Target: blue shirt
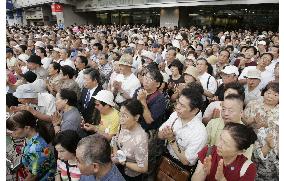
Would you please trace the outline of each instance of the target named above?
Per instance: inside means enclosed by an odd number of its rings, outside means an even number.
[[[125,180],[119,171],[117,167],[113,164],[111,170],[104,176],[99,179],[99,181],[125,181]],[[80,180],[81,181],[98,181],[98,180],[95,175],[85,176],[87,175],[81,175]]]

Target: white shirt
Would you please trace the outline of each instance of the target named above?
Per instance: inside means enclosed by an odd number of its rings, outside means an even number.
[[[7,57],[6,61],[8,69],[11,70],[11,67],[15,66],[16,62],[17,64],[17,60],[14,56],[12,57],[10,58],[12,59],[8,59]]]
[[[53,115],[56,110],[55,100],[56,102],[56,100],[54,96],[46,92],[42,93],[38,93],[38,111],[44,114],[46,114],[50,116]]]
[[[62,66],[67,65],[71,66],[75,71],[75,66],[73,61],[68,58],[68,59],[61,61],[60,64]]]
[[[141,68],[142,67],[142,63],[141,59],[142,59],[140,55],[138,54],[134,56],[133,61],[132,68],[133,66],[132,71],[135,75],[136,75],[140,67]]]
[[[266,70],[270,71],[270,72],[274,73],[274,69],[277,62],[279,62],[279,59],[273,59],[269,65],[267,67],[266,65]]]
[[[126,77],[124,75],[120,74],[118,74],[115,80],[122,83],[121,86],[122,90],[124,91],[132,98],[135,91],[136,90],[141,86],[139,79],[132,73],[130,76]],[[117,103],[121,103],[126,100],[120,93],[118,93],[115,99],[115,100]]]
[[[264,89],[267,84],[271,81],[273,80],[273,73],[267,70],[266,70],[262,72],[261,73],[261,81],[259,85],[258,86],[260,90]],[[254,69],[256,69],[256,66],[247,66],[249,67],[245,67],[242,72],[238,79],[240,80],[242,79],[246,79],[245,76],[246,76],[248,71]]]
[[[43,57],[45,58],[41,59],[41,63],[43,64],[42,67],[47,70],[49,66],[52,61],[52,59],[47,57]]]
[[[259,99],[261,96],[261,92],[258,85],[253,91],[249,91],[248,88],[248,86],[247,85],[243,86],[245,87],[245,98],[244,102],[246,106],[250,101]]]
[[[82,90],[84,82],[84,73],[83,73],[85,69],[81,70],[78,74],[77,78],[75,80],[79,86],[81,90]]]
[[[90,100],[91,98],[92,97],[94,92],[98,86],[98,85],[92,89],[90,89]],[[95,96],[95,95],[94,94],[94,96]]]
[[[160,131],[167,126],[172,126],[172,123],[173,125],[173,133],[174,131],[176,141],[182,151],[183,149],[185,153],[185,156],[190,163],[190,165],[194,165],[197,161],[198,157],[197,153],[206,145],[207,141],[207,132],[205,127],[203,123],[202,122],[202,113],[200,112],[189,122],[183,126],[182,125],[181,119],[178,117],[176,112],[173,112],[169,118],[159,129],[159,131]],[[168,144],[167,148],[170,154],[175,158],[179,160],[180,160],[175,153],[170,144],[169,146]],[[175,120],[174,125],[173,123]]]
[[[206,72],[202,75],[198,76],[198,79],[199,77],[201,83],[204,90],[208,91],[213,94],[216,92],[217,88],[217,83],[215,78]],[[204,102],[206,99],[206,98],[204,95],[203,98]],[[208,83],[208,87],[207,85],[207,81]],[[208,79],[209,79],[209,83],[208,80]],[[210,80],[209,78],[210,77]]]

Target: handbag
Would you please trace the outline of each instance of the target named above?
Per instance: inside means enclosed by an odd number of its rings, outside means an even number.
[[[164,156],[162,156],[159,167],[158,168],[157,176],[156,180],[159,181],[188,181],[191,175],[190,172],[182,168],[178,165],[168,158]]]

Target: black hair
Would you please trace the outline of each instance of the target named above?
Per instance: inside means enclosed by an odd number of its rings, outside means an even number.
[[[183,71],[183,67],[184,67],[182,63],[177,59],[174,59],[173,61],[169,66],[170,69],[172,66],[177,67],[180,75],[182,75]]]
[[[80,137],[77,133],[76,131],[72,130],[65,130],[56,134],[54,139],[53,141],[53,145],[55,146],[59,144],[65,149],[69,152],[75,155],[76,154],[76,150],[78,142],[80,141]]]
[[[24,53],[27,49],[27,46],[25,45],[19,45],[19,46],[23,51]]]
[[[88,59],[84,56],[78,56],[80,59],[82,64],[83,63],[84,63],[86,67],[88,64]]]
[[[268,83],[264,89],[262,91],[261,96],[264,96],[264,93],[270,89],[279,94],[279,83],[277,82],[271,82],[269,83]]]
[[[206,63],[207,67],[207,73],[211,75],[213,75],[213,66],[207,61],[208,60],[203,57],[201,57],[197,59],[196,62],[200,60],[202,60]]]
[[[52,65],[55,70],[57,70],[57,73],[60,73],[61,67],[61,65],[59,63],[55,62],[51,62]],[[66,75],[66,74],[65,73],[65,75]]]
[[[231,94],[227,95],[224,99],[225,100],[236,100],[240,103],[242,108],[243,108],[244,104],[244,98],[241,96],[237,94]]]
[[[189,103],[190,101],[189,105],[191,109],[198,108],[200,110],[202,109],[203,105],[203,101],[201,92],[196,91],[198,90],[193,91],[195,90],[191,88],[184,88],[181,93],[181,95],[185,96],[186,98],[190,100]]]
[[[264,52],[264,53],[260,55],[260,58],[265,55],[270,55],[271,57],[271,62],[274,58],[273,54],[268,52]]]
[[[126,102],[123,106],[124,107],[130,112],[132,116],[134,116],[138,115],[143,116],[144,109],[143,106],[140,101],[139,101],[135,99],[131,99],[127,101]]]
[[[229,45],[225,48],[226,50],[231,49],[232,52],[234,50],[234,47],[231,45]]]
[[[83,72],[85,75],[89,75],[93,82],[95,79],[98,83],[99,85],[100,81],[100,74],[98,70],[97,69],[89,68],[87,69]]]
[[[160,87],[163,82],[163,77],[159,70],[157,69],[152,69],[154,68],[150,69],[147,69],[150,71],[147,72],[151,77],[152,78],[158,83],[160,84],[158,88]]]
[[[220,54],[223,50],[224,51],[228,53],[228,58],[230,58],[230,52],[228,50],[224,49],[220,51]]]
[[[250,147],[251,144],[254,144],[257,139],[257,136],[252,127],[249,127],[245,125],[237,123],[230,122],[225,125],[224,130],[228,130],[229,131],[231,136],[234,140],[236,143],[238,151],[239,150],[244,150]]]
[[[48,143],[50,143],[52,139],[52,135],[50,132],[50,131],[46,125],[46,123],[47,122],[38,120],[32,113],[26,110],[22,110],[18,111],[7,119],[6,124],[6,129],[13,131],[17,128],[24,128],[25,126],[29,126],[37,131],[41,137]]]
[[[43,47],[39,47],[36,49],[39,49],[41,53],[45,54],[44,55],[45,58],[47,56],[46,51]]]
[[[60,91],[60,95],[61,99],[66,99],[67,101],[67,105],[76,107],[77,105],[77,95],[75,91],[68,89],[61,89]]]
[[[71,80],[74,76],[76,72],[75,71],[72,67],[68,65],[65,65],[61,67],[61,69],[63,76],[68,75],[68,76]]]
[[[224,85],[224,92],[225,92],[229,89],[233,89],[237,91],[239,96],[240,96],[243,101],[244,101],[245,97],[245,90],[243,86],[238,82],[231,82],[229,83]]]
[[[247,51],[249,49],[253,49],[254,53],[255,56],[257,53],[257,49],[253,46],[248,46],[246,50]]]
[[[241,53],[243,50],[243,49],[247,49],[249,47],[245,46],[242,46],[240,50]]]

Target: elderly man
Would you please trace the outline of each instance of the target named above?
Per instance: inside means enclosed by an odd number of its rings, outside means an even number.
[[[99,134],[95,134],[84,138],[79,142],[76,151],[76,158],[78,162],[78,166],[82,175],[81,176],[80,181],[100,181],[98,180],[105,181],[125,181],[118,169],[111,161],[111,148],[109,143],[106,138]]]

